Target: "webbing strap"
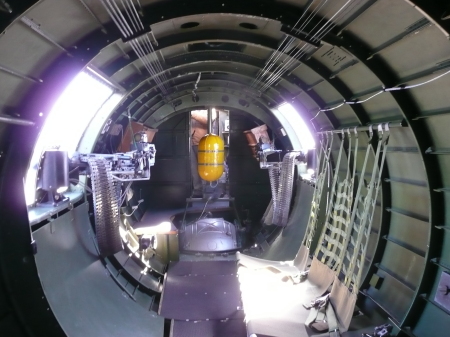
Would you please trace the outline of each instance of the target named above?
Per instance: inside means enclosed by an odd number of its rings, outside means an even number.
[[[339,224],[339,228],[341,231],[340,235],[343,239],[348,235],[350,235],[349,229],[350,225],[350,221],[351,211],[353,200],[353,189],[355,177],[356,170],[358,149],[359,143],[359,139],[358,134],[356,128],[354,129],[355,141],[354,150],[352,147],[352,134],[349,128],[347,131],[348,137],[347,170],[346,178],[343,183],[343,188],[342,197],[345,197],[344,202],[335,206],[338,212],[333,218],[333,225]],[[332,248],[332,252],[335,254],[338,247],[337,245]],[[347,248],[343,246],[343,248],[339,247],[341,252]],[[351,165],[352,152],[353,154],[353,165]],[[338,262],[342,264],[343,260],[341,260]],[[352,167],[353,169],[351,173]],[[338,267],[336,264],[336,268]]]
[[[310,311],[308,317],[305,322],[305,325],[319,332],[321,332],[327,329],[328,329],[326,322],[326,309],[325,307],[317,308],[314,307],[310,309]]]
[[[360,174],[360,177],[356,194],[354,201],[352,205],[352,210],[351,215],[347,229],[346,238],[345,236],[343,244],[345,248],[340,253],[339,260],[342,262],[337,265],[336,273],[339,274],[342,269],[345,256],[351,235],[351,232],[353,228],[353,224],[355,223],[356,212],[358,205],[358,201],[360,197],[362,188],[364,184],[364,175],[366,171],[368,159],[372,149],[371,141],[373,137],[373,131],[372,126],[370,126],[368,144],[365,155],[362,170]],[[353,179],[355,179],[356,171],[356,161],[353,170]]]
[[[340,337],[338,320],[334,309],[332,304],[330,302],[327,304],[326,311],[326,316],[328,323],[328,329],[330,336],[331,337]]]
[[[339,171],[345,140],[345,132],[343,131],[338,157],[336,163],[331,192],[330,191],[329,203],[326,216],[325,224],[323,228],[319,242],[326,242],[326,246],[322,244],[318,244],[316,251],[316,258],[321,251],[322,253],[321,262],[326,264],[331,269],[335,269],[340,264],[339,257],[340,256],[335,253],[339,245],[337,243],[341,241],[338,235],[343,232],[341,230],[343,225],[340,221],[338,226],[334,219],[338,217],[340,212],[336,210],[336,205],[342,205],[343,196],[347,194],[343,189],[346,185],[344,182],[338,182],[339,178]],[[346,177],[349,176],[350,165],[347,165],[347,170]],[[327,231],[331,231],[331,234],[327,234]],[[331,239],[327,243],[327,238]],[[342,245],[339,249],[342,250]],[[349,139],[350,145],[351,147],[351,142]],[[345,198],[343,199],[347,200],[349,199]]]
[[[358,234],[356,240],[354,243],[354,251],[350,260],[345,279],[345,284],[349,289],[352,282],[353,282],[352,292],[356,294],[359,290],[359,286],[365,259],[372,223],[375,205],[381,183],[381,178],[387,151],[387,146],[390,133],[388,124],[385,124],[385,129],[383,129],[383,125],[379,125],[378,130],[378,142],[371,177],[367,194],[364,199],[363,208],[360,220]],[[382,153],[380,166],[378,167],[381,152]],[[355,276],[355,267],[358,267],[358,271]]]
[[[304,324],[311,328],[320,332],[323,331],[328,330],[331,337],[339,337],[339,325],[337,317],[333,307],[329,299],[330,294],[320,297],[314,301],[313,305],[309,308],[310,312]]]
[[[371,179],[368,185],[368,190],[364,198],[361,198],[363,208],[362,213],[358,214],[359,209],[358,209],[360,198],[356,199],[355,207],[354,212],[355,212],[355,221],[352,224],[354,229],[357,234],[356,242],[352,236],[350,242],[353,246],[354,251],[349,261],[350,261],[348,266],[345,271],[346,273],[345,282],[344,282],[347,287],[350,287],[351,283],[357,281],[354,272],[357,258],[359,254],[360,247],[364,234],[365,226],[369,208],[367,205],[371,203],[372,197],[374,179],[377,169],[383,138],[379,134],[378,142],[372,169]],[[364,181],[363,173],[361,173],[360,182]],[[356,220],[356,218],[359,218],[359,224]]]
[[[322,196],[325,178],[327,174],[327,168],[329,164],[329,160],[333,143],[333,138],[331,133],[326,133],[326,136],[320,136],[320,148],[317,161],[319,169],[317,176],[315,188],[311,205],[310,217],[309,218],[305,234],[303,241],[303,245],[310,249],[317,225],[320,201]]]
[[[306,309],[310,310],[309,314],[305,322],[305,325],[318,331],[323,331],[328,328],[322,325],[325,320],[326,314],[326,308],[329,303],[330,294],[326,294],[315,299],[308,305],[304,305]],[[317,326],[318,321],[321,325]]]

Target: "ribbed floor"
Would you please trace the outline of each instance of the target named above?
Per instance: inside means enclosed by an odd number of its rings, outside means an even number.
[[[238,309],[242,307],[239,284],[236,274],[237,267],[235,261],[200,261],[196,262],[184,261],[180,261],[171,265],[167,273],[160,305],[160,315],[166,318],[181,320],[198,320],[229,319],[239,317],[244,314]]]
[[[196,336],[209,337],[227,337],[231,336],[246,337],[246,328],[242,308],[236,262],[232,261],[180,261],[171,264],[167,273],[160,305],[159,315],[172,319],[171,337],[192,337]]]
[[[172,323],[170,337],[242,337],[246,337],[246,329],[244,321],[241,319],[234,319],[223,321],[218,320],[208,321],[201,321],[197,322],[193,321],[181,321],[173,320]]]
[[[231,275],[236,276],[237,272],[237,261],[176,261],[178,262],[173,262],[169,265],[168,276],[179,276],[202,275]]]

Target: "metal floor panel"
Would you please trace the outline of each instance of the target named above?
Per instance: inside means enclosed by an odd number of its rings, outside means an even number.
[[[236,261],[198,261],[194,262],[186,261],[178,261],[176,262],[172,262],[169,266],[169,270],[168,272],[170,276],[202,275],[237,275],[237,265]]]
[[[243,317],[243,312],[237,309],[242,307],[240,290],[238,279],[236,273],[236,265],[234,261],[212,261],[190,262],[184,261],[182,262],[173,263],[166,276],[163,293],[160,304],[160,315],[166,318],[181,320],[217,320],[231,318]]]
[[[90,234],[91,228],[88,216],[88,204],[83,204],[33,233],[38,249],[35,258],[44,291],[55,315],[68,337],[84,337],[89,336],[106,337],[121,337],[129,335],[147,337],[163,337],[163,331],[164,319],[153,312],[146,310],[127,296],[118,286],[111,277],[98,257]]]
[[[232,319],[234,320],[219,321],[221,320],[205,321],[196,322],[190,321],[183,321],[173,320],[172,323],[170,337],[243,337],[247,336],[245,323],[243,319]]]
[[[160,315],[166,318],[182,320],[194,320],[223,319],[237,317],[243,313],[237,311],[241,305],[239,285],[236,275],[193,275],[191,276],[183,276],[167,277],[164,288],[160,306]]]

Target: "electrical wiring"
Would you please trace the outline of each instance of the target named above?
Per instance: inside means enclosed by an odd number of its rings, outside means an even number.
[[[167,78],[163,70],[162,66],[157,57],[155,51],[147,34],[143,34],[143,40],[144,40],[142,44],[146,52],[145,56],[147,60],[151,59],[155,65],[155,73],[152,75],[156,75],[157,77],[161,76],[167,82]],[[125,0],[129,6],[133,8],[134,12],[133,11],[131,15],[135,18],[137,26],[139,26],[135,31],[144,31],[144,26],[142,22],[139,17],[135,7],[131,0]],[[167,91],[167,89],[164,84],[160,81],[163,88]],[[141,43],[138,41],[139,45]],[[159,72],[159,74],[156,73]]]
[[[164,94],[167,93],[167,90],[159,77],[157,76],[156,71],[149,60],[145,55],[145,53],[139,43],[131,39],[130,43],[134,51],[140,59],[142,62],[147,71],[152,75],[152,79],[154,80],[156,84]]]
[[[36,200],[36,204],[40,204],[48,194],[48,191],[44,191],[44,192],[41,197],[37,202]]]
[[[277,49],[271,56],[267,62],[262,72],[259,72],[256,79],[252,84],[255,88],[258,84],[260,86],[259,90],[264,91],[266,90],[285,74],[294,62],[302,57],[312,49],[311,45],[305,42],[302,42],[297,45],[299,49],[293,48],[287,55],[284,62],[281,62],[277,67],[276,63],[293,42],[293,38],[292,37],[282,50]],[[348,5],[352,4],[351,8],[355,7],[355,2],[352,3],[352,0],[348,0],[345,4],[341,6],[338,10],[330,9],[332,16],[321,27],[320,25],[324,19],[322,18],[309,32],[312,41],[318,41],[336,26],[336,22],[332,20],[340,20],[349,10]],[[328,2],[328,0],[322,0],[308,16],[305,21],[300,26],[298,30],[303,30],[312,20],[317,14]],[[313,0],[304,11],[302,15],[291,30],[292,32],[300,22],[314,2]],[[260,85],[268,72],[272,72],[265,80],[264,84]],[[273,55],[277,55],[275,60]],[[281,45],[286,41],[286,36],[285,39]],[[274,67],[276,70],[271,71]]]
[[[264,68],[259,70],[255,78],[252,82],[250,86],[254,88],[256,88],[259,83],[261,82],[261,78],[264,77],[274,62],[275,62],[281,57],[282,53],[283,52],[278,50],[274,51],[266,62],[265,63]],[[284,45],[286,43],[284,50],[290,46],[294,40],[293,38],[287,36],[286,35],[284,39],[281,43],[280,46]],[[274,57],[278,57],[273,61],[272,61]],[[289,38],[289,42],[287,44],[286,42]]]
[[[139,19],[138,17],[136,21],[135,18],[135,17],[130,5],[130,2],[126,0],[125,1],[125,2],[122,0],[120,0],[122,4],[123,9],[124,8],[129,20],[130,20],[131,24],[132,24],[135,31],[138,31],[140,27],[139,26],[139,22],[138,24]]]
[[[272,75],[268,77],[265,84],[261,89],[261,91],[265,91],[284,74],[295,60],[304,56],[307,51],[304,50],[305,48],[310,49],[305,42],[302,42],[297,45],[298,46],[303,43],[300,49],[293,55],[291,54],[295,49],[294,47],[287,55],[292,58],[285,63],[282,63],[277,67]],[[312,20],[316,15],[321,8],[325,5],[328,0],[322,0],[322,2],[314,9],[312,13],[310,13],[308,17],[305,21],[298,29],[300,31],[304,29]],[[308,10],[314,1],[303,11],[302,18]],[[283,53],[289,46],[285,46],[287,47],[279,54]],[[296,25],[290,30],[296,29]]]
[[[422,86],[434,81],[450,73],[450,69],[442,74],[439,75],[429,80],[416,84],[407,86],[403,86],[391,88],[384,89],[384,91],[388,91],[401,90],[410,89]]]
[[[198,219],[196,220],[198,221],[200,220],[206,208],[209,201],[212,200],[212,197],[208,197],[207,202],[206,200],[205,205]]]
[[[120,31],[124,38],[128,38],[143,32],[146,30],[139,16],[136,6],[132,0],[100,0],[111,18]],[[161,91],[164,96],[168,94],[169,90],[163,82],[167,82],[167,78],[165,74],[162,66],[157,56],[147,33],[142,34],[142,35],[127,42],[131,47],[141,61],[155,83]],[[138,0],[137,3],[138,7],[142,10],[141,4]]]
[[[87,184],[77,179],[72,179],[74,178],[70,179],[69,178],[69,182],[76,184],[78,184],[86,190],[92,194],[93,192],[91,188],[87,186]]]
[[[156,54],[153,46],[147,34],[146,36],[145,34],[144,39],[146,40],[146,44],[147,44],[150,50],[150,54],[149,55],[154,59],[155,63],[161,74],[161,75],[165,81],[169,81],[168,80],[167,76],[166,76],[161,64],[156,56]]]
[[[403,85],[395,87],[388,88],[384,88],[376,93],[367,98],[363,100],[349,101],[345,101],[342,103],[334,107],[320,109],[318,113],[327,111],[331,111],[339,108],[345,105],[362,104],[385,92],[390,92],[395,91],[406,90],[415,88],[428,84],[441,78],[445,76],[446,75],[450,74],[450,69],[442,74],[438,75],[431,79],[417,84],[409,85]],[[309,121],[313,122],[311,121],[316,118],[318,114]]]
[[[365,0],[346,0],[344,4],[338,6],[335,2],[328,0],[310,0],[307,4],[293,26],[289,28],[295,35],[297,31],[306,33],[311,41],[318,42],[360,5]],[[303,41],[296,43],[295,37],[286,35],[278,47],[265,62],[264,68],[260,69],[250,86],[260,91],[265,91],[273,85],[303,57],[313,50],[313,45]],[[100,0],[111,18],[124,37],[128,38],[145,30],[144,26],[138,12],[142,8],[139,0]],[[167,84],[167,76],[153,46],[148,34],[144,34],[127,42],[139,58],[153,80],[164,96],[170,92]],[[450,73],[448,71],[429,80],[414,85],[405,85],[389,88],[384,88],[367,98],[358,100],[346,101],[332,107],[321,108],[311,122],[316,118],[320,112],[332,111],[346,105],[362,104],[385,92],[405,90],[420,87],[436,80]],[[316,17],[325,11],[325,13],[312,28],[308,28]]]
[[[334,110],[343,106],[343,104],[344,106],[346,102],[344,102],[334,107],[322,109],[319,110],[319,112],[330,111]],[[317,118],[317,115],[316,116]]]
[[[380,91],[375,94],[374,94],[371,96],[363,100],[353,101],[346,102],[346,104],[360,104],[366,102],[375,97],[383,93],[384,91],[385,90],[380,90]]]
[[[120,0],[120,1],[122,5],[122,7],[127,16],[129,21],[130,21],[132,26],[133,26],[135,32],[136,30],[137,32],[137,28],[134,21],[134,17],[133,19],[131,18],[129,13],[128,10],[129,8],[126,7],[123,1],[124,0]],[[131,27],[130,28],[131,30]]]
[[[111,18],[121,33],[124,37],[128,37],[128,32],[125,31],[117,19],[115,15],[105,1],[109,1],[107,0],[100,0],[106,10],[108,14]],[[109,5],[109,2],[108,3]]]
[[[314,2],[315,1],[310,1],[309,5],[304,10],[302,14],[293,27],[291,29],[291,33],[300,22],[304,16],[307,12]]]
[[[334,19],[336,20],[334,21],[329,21],[325,23],[324,27],[321,27],[316,33],[315,32],[311,38],[314,42],[319,42],[338,24],[338,22],[342,21],[346,14],[348,14],[354,8],[356,4],[361,2],[362,0],[358,1],[360,2],[353,1],[351,6],[346,6],[350,3],[346,3],[343,7],[340,8],[338,12],[339,12]],[[346,7],[347,7],[344,11],[343,9]],[[312,31],[316,28],[315,26]]]
[[[295,40],[294,38],[286,36],[278,49],[274,51],[269,59],[266,63],[262,71],[258,72],[257,77],[251,86],[255,88],[262,82],[263,78],[272,68],[285,52],[292,44]],[[328,0],[322,0],[321,4],[311,13],[310,13],[308,17],[305,21],[298,29],[301,30],[314,18],[317,13],[323,6]],[[308,10],[313,4],[315,0],[313,0],[308,7],[304,9],[303,13],[296,23],[291,29],[291,32],[296,29],[301,20],[308,11]],[[279,48],[284,45],[282,50]],[[289,39],[288,43],[284,42]]]
[[[105,0],[108,2],[111,1],[111,2],[113,5],[111,7],[115,13],[117,17],[122,24],[123,27],[127,32],[131,37],[133,34],[133,32],[126,21],[115,0]]]
[[[295,55],[288,55],[292,57],[285,63],[281,63],[275,70],[267,79],[266,83],[261,87],[260,91],[264,91],[266,90],[287,72],[289,68],[294,62],[297,58],[301,58],[302,57],[306,54],[307,50],[304,49],[311,49],[311,47],[307,47],[307,43],[304,43],[302,47],[297,51]]]
[[[124,190],[124,191],[119,197],[119,207],[124,203],[129,189],[130,189],[131,185],[131,182],[129,182],[127,186]]]
[[[74,172],[80,167],[78,166],[76,167],[70,171],[69,170],[69,175]]]
[[[280,69],[280,71],[275,74],[275,78],[269,82],[264,86],[262,90],[266,90],[277,80],[284,74],[295,60],[303,57],[306,53],[310,51],[312,47],[306,43],[304,43],[301,49],[300,49],[293,55],[291,54],[292,50],[289,54],[292,58],[285,64],[285,68]],[[312,34],[311,40],[315,41],[319,41],[337,24],[332,24],[326,29],[321,33],[320,32],[336,17],[342,16],[345,12],[341,12],[350,2],[352,0],[348,0],[333,16],[333,17],[326,22],[316,33],[313,33],[314,29],[318,27],[323,20],[323,18],[312,28],[309,34]],[[312,19],[310,17],[309,21],[305,22],[299,29],[302,30]],[[322,8],[325,3],[323,3],[316,9],[315,14]]]
[[[128,217],[133,215],[136,210],[137,210],[139,206],[143,201],[142,199],[140,200],[139,200],[137,205],[133,206],[132,209],[133,209],[131,213],[129,214],[124,213],[123,215]]]
[[[333,23],[333,19],[335,19],[344,8],[347,7],[352,0],[347,0],[347,2],[336,12],[334,14],[321,28],[317,31],[315,35],[317,35],[323,30],[328,26],[326,25],[332,25]]]
[[[140,0],[136,0],[137,3],[140,9],[142,10],[142,6],[141,5]]]
[[[136,6],[134,4],[133,0],[131,0],[128,2],[130,5],[130,6],[133,10],[134,14],[136,18],[136,21],[138,21],[139,25],[142,30],[144,30],[144,26],[142,22],[139,17],[138,11],[136,10]],[[141,4],[140,6],[139,0],[137,1],[140,8],[142,9]]]
[[[346,15],[350,13],[363,0],[355,1],[349,0],[337,10],[332,8],[327,12],[332,16],[322,26],[321,24],[324,20],[324,18],[320,19],[318,23],[310,30],[308,34],[313,42],[319,42],[325,36],[336,26],[338,22],[344,19]],[[297,60],[301,58],[312,50],[312,46],[305,42],[301,42],[296,46],[300,47],[293,56],[292,52],[296,50],[294,47],[287,55],[286,59],[290,56],[290,59],[279,64],[273,72],[266,79],[266,83],[261,86],[260,91],[265,91],[287,72],[293,63]],[[306,20],[302,23],[298,29],[300,31],[304,30],[321,9],[327,4],[328,0],[322,0],[309,15]],[[302,15],[291,30],[297,29],[296,27],[314,2],[313,0],[304,11]],[[279,59],[280,55],[292,44],[291,40],[281,52],[278,57],[271,65],[272,68],[275,62]],[[264,74],[271,70],[269,68]]]
[[[126,198],[131,184],[130,184],[123,193],[120,200],[121,202],[121,206],[126,200]]]
[[[302,47],[298,49],[293,56],[292,50],[288,53],[286,59],[291,56],[291,59],[282,63],[277,66],[274,65],[280,58],[283,52],[292,44],[292,39],[285,45],[286,36],[281,45],[285,44],[284,49],[275,51],[268,60],[262,72],[257,79],[261,84],[263,77],[275,66],[275,70],[267,77],[265,82],[260,88],[261,92],[267,89],[274,83],[286,72],[296,59],[300,58],[307,52],[305,48],[307,44],[303,43]],[[345,18],[361,1],[356,2],[349,0],[338,9],[324,25],[320,26],[322,19],[310,30],[311,40],[316,42],[321,40],[327,34],[337,25],[337,22]],[[384,88],[367,98],[358,100],[349,101],[345,101],[333,107],[322,108],[317,113],[310,121],[314,125],[312,122],[322,112],[335,110],[345,105],[361,104],[366,102],[385,92],[397,91],[411,89],[419,87],[435,81],[444,76],[450,73],[450,70],[429,80],[417,84],[409,85],[405,85],[389,88]],[[304,23],[300,25],[300,30],[304,28],[327,2],[323,0],[309,15]],[[311,7],[314,1],[312,1],[295,24],[291,31],[293,31],[302,20],[306,13]],[[274,56],[278,53],[277,57]]]

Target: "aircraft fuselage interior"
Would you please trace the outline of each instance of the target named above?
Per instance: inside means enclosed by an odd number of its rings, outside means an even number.
[[[11,337],[194,337],[431,337],[450,336],[450,215],[447,211],[450,181],[450,3],[445,0],[0,0],[0,336]]]

